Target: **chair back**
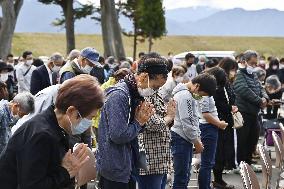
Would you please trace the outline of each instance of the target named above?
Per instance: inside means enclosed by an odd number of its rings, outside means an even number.
[[[275,148],[276,156],[276,167],[281,168],[282,168],[283,163],[283,159],[284,151],[282,142],[280,138],[275,131],[272,131],[272,136]]]
[[[257,178],[256,175],[252,169],[247,163],[243,162],[241,162],[240,165],[240,173],[242,178],[243,184],[245,189],[260,189],[260,186]]]
[[[282,123],[279,123],[280,130],[281,134],[281,138],[282,144],[284,144],[284,127]],[[283,146],[283,147],[284,147],[284,146]]]
[[[263,176],[262,183],[263,188],[268,189],[269,189],[271,184],[272,170],[272,162],[269,155],[267,151],[263,146],[264,145],[259,144],[258,146],[258,150],[260,154],[261,157],[262,173]]]

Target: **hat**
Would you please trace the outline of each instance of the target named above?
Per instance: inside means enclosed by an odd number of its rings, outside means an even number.
[[[1,62],[0,63],[0,71],[7,70],[8,72],[13,71],[13,67],[9,65],[5,64],[7,63]]]
[[[89,60],[92,64],[99,66],[101,64],[98,62],[99,58],[99,54],[94,48],[90,47],[88,47],[84,48],[82,51],[81,49],[80,55],[85,58]]]

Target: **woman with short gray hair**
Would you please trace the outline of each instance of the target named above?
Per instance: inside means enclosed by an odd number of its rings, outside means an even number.
[[[0,154],[8,142],[9,138],[10,138],[11,134],[10,126],[14,124],[18,119],[34,111],[34,98],[32,94],[28,92],[23,92],[25,93],[20,93],[16,95],[12,101],[10,102],[4,99],[0,101]]]

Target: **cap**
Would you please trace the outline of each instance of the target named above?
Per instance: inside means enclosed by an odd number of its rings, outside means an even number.
[[[87,48],[82,49],[80,53],[81,56],[87,59],[92,63],[95,65],[99,66],[101,64],[98,62],[99,58],[99,54],[94,48],[90,47],[85,47]]]
[[[5,63],[0,61],[0,71],[5,70],[9,71],[7,72],[13,71],[13,67],[8,65]]]

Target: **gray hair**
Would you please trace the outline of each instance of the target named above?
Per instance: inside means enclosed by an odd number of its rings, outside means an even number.
[[[206,61],[207,59],[208,58],[204,55],[199,55],[198,58],[199,61],[203,60]]]
[[[267,79],[266,77],[265,85],[269,85],[270,86],[275,90],[279,89],[280,87],[281,89],[281,81],[280,83],[279,79],[277,75],[273,75],[269,76]]]
[[[131,64],[129,62],[125,61],[123,61],[119,67],[120,68],[125,68],[130,69],[131,68]]]
[[[250,50],[248,50],[243,53],[243,57],[242,60],[244,61],[248,61],[253,57],[259,58],[258,57],[258,53],[256,51]]]
[[[28,92],[18,93],[13,99],[13,102],[18,103],[20,108],[21,112],[26,113],[26,114],[33,113],[35,108],[34,96],[30,93]]]
[[[266,71],[263,69],[259,67],[256,67],[254,70],[254,72],[257,76],[260,81],[263,81],[264,80],[266,75]]]
[[[69,54],[68,56],[68,60],[72,60],[71,61],[78,57],[79,57],[80,53],[81,52],[77,49],[73,49]]]
[[[50,58],[50,61],[53,62],[62,62],[64,60],[63,56],[59,53],[53,53]]]

